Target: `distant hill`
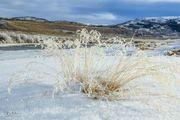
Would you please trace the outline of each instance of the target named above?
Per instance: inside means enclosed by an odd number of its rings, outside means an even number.
[[[120,24],[114,26],[114,27],[122,29],[123,28],[130,32],[131,34],[135,32],[135,35],[138,37],[154,37],[171,38],[179,38],[180,36],[180,17],[149,17],[151,18],[137,19],[133,20]]]
[[[116,33],[113,31],[116,29],[117,31],[115,32],[120,33],[120,30],[115,28],[112,28],[104,26],[99,27],[97,26],[86,25],[81,23],[66,21],[49,21],[45,19],[41,18],[32,17],[26,16],[27,17],[23,17],[5,18],[0,17],[0,31],[18,31],[30,33],[35,34],[43,34],[60,35],[71,35],[75,34],[76,31],[82,28],[92,29],[96,29],[102,33],[108,34],[112,34]]]
[[[33,34],[39,34],[66,35],[74,35],[76,31],[77,30],[83,28],[91,29],[95,29],[101,32],[102,34],[107,35],[120,35],[124,37],[130,37],[134,36],[140,38],[180,38],[180,17],[154,17],[141,19],[137,19],[125,22],[120,24],[114,25],[105,26],[103,25],[88,25],[80,23],[75,22],[63,21],[50,21],[42,18],[38,18],[29,16],[28,16],[23,17],[5,18],[0,17],[0,31],[18,31],[25,32]]]

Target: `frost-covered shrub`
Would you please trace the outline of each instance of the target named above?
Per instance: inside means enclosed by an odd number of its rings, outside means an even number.
[[[37,34],[35,35],[22,33],[16,32],[0,32],[0,43],[38,43],[44,40],[53,39],[51,40],[57,41],[63,39],[59,36],[55,36],[45,35]]]
[[[41,36],[37,37],[41,44],[44,49],[45,55],[51,56],[55,58],[57,69],[55,76],[51,75],[51,79],[55,81],[53,93],[51,94],[56,95],[58,92],[73,91],[81,92],[92,98],[101,99],[114,100],[127,99],[134,96],[145,95],[150,95],[148,88],[142,84],[141,85],[141,80],[147,77],[151,78],[156,85],[166,85],[165,89],[168,88],[169,83],[172,82],[173,75],[171,70],[169,70],[172,66],[172,64],[166,64],[159,62],[154,61],[151,57],[146,56],[143,51],[135,48],[132,41],[127,42],[123,39],[119,39],[119,37],[115,37],[110,40],[113,41],[117,44],[110,44],[104,43],[101,39],[101,34],[97,31],[94,30],[90,31],[83,29],[77,32],[77,37],[72,40],[55,40],[54,37]],[[9,93],[12,88],[18,84],[16,77],[15,77],[9,81]],[[167,95],[167,92],[163,90],[163,95]],[[38,72],[37,73],[35,69],[35,74],[39,74],[42,72]],[[47,72],[43,75],[47,78]],[[28,68],[26,72],[31,72]],[[33,75],[31,75],[31,79],[33,79]],[[155,94],[159,94],[156,90]],[[19,74],[23,74],[21,71]],[[176,65],[179,63],[175,63]]]
[[[59,77],[55,85],[54,94],[59,91],[63,91],[70,88],[75,85],[80,86],[80,91],[88,95],[89,97],[96,98],[112,100],[117,99],[127,99],[127,97],[131,96],[139,92],[136,88],[132,83],[140,78],[149,76],[150,77],[158,78],[158,81],[163,81],[160,76],[164,75],[160,72],[163,65],[154,62],[150,60],[150,58],[145,55],[141,50],[135,48],[132,41],[127,42],[123,39],[119,39],[118,37],[111,38],[115,41],[118,41],[118,44],[110,44],[102,43],[101,36],[99,32],[94,30],[90,31],[84,29],[80,30],[82,31],[77,31],[77,37],[74,41],[58,42],[51,40],[44,41],[45,46],[45,52],[50,55],[54,56],[57,61],[59,68]],[[129,53],[129,48],[133,48],[136,50],[132,53]],[[72,48],[73,45],[73,49],[65,49],[68,48]]]
[[[0,32],[0,43],[12,43],[11,37],[7,34],[3,32]]]

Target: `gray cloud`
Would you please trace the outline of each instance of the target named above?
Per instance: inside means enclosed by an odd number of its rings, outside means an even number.
[[[105,3],[104,0],[99,0],[98,2],[94,0],[90,1],[80,0],[60,0],[62,1],[56,0],[9,0],[1,0],[1,4],[0,7],[1,12],[0,15],[6,17],[25,16],[30,16],[43,17],[52,20],[59,20],[57,19],[66,20],[72,20],[79,21],[87,23],[91,23],[96,24],[94,23],[99,23],[103,20],[102,24],[109,23],[111,23],[117,19],[118,19],[118,17],[112,13],[111,13],[107,11],[96,11],[96,12],[89,10],[89,12],[88,13],[80,12],[79,9],[83,9],[83,8],[87,9],[89,8],[90,9],[97,8],[101,6],[101,4]]]
[[[159,2],[163,4],[169,2],[176,4],[180,0],[1,0],[0,3],[0,16],[5,17],[27,16],[43,17],[44,18],[51,20],[64,20],[77,21],[85,23],[98,24],[113,24],[117,23],[133,18],[141,16],[143,17],[146,15],[152,16],[155,15],[166,15],[164,12],[164,8],[168,9],[166,10],[167,16],[179,14],[178,13],[178,8],[177,10],[173,9],[166,8],[166,6],[159,6]],[[158,4],[154,6],[150,5],[152,3],[158,3]],[[152,9],[150,8],[155,7]]]

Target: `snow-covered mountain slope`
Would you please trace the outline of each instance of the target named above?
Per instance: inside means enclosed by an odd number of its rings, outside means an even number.
[[[151,17],[140,19],[131,20],[127,22],[120,24],[119,24],[115,27],[123,28],[130,32],[131,33],[135,33],[136,35],[137,36],[142,37],[146,36],[147,37],[167,37],[178,38],[180,35],[180,17],[177,17],[174,16],[170,17]]]

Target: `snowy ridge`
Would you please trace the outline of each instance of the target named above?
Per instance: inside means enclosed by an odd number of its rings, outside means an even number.
[[[119,24],[115,26],[121,28],[122,28],[126,30],[129,34],[133,34],[136,30],[136,37],[150,37],[155,38],[153,37],[162,38],[170,38],[168,39],[174,38],[172,39],[180,38],[180,16],[166,16],[164,17],[151,17],[143,18],[139,19],[131,20],[122,24]]]
[[[157,19],[161,20],[162,19],[168,19],[166,20],[173,19],[180,19],[180,16],[163,16],[159,17],[149,17],[143,18],[146,20]]]
[[[48,20],[41,18],[34,17],[30,16],[26,16],[22,17],[14,17],[10,19],[17,20],[25,20],[34,21],[43,22],[48,21]]]

